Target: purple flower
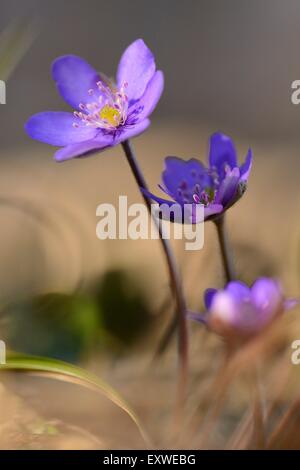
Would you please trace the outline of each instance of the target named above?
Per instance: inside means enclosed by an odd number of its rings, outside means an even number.
[[[252,163],[252,153],[250,148],[244,163],[238,167],[236,151],[232,140],[226,135],[219,133],[215,133],[210,137],[209,156],[209,167],[207,168],[198,160],[193,158],[187,161],[177,157],[167,157],[165,160],[165,169],[162,174],[162,185],[159,185],[160,189],[170,197],[173,201],[158,197],[148,191],[142,190],[146,195],[161,205],[166,204],[170,206],[174,205],[174,201],[182,207],[185,204],[204,204],[204,219],[207,220],[215,218],[226,210],[238,200],[242,196],[245,191]],[[196,223],[200,220],[193,219],[192,222]]]
[[[280,285],[276,280],[267,278],[260,278],[250,287],[239,281],[231,281],[223,290],[219,290],[210,288],[205,291],[204,298],[206,313],[202,314],[191,314],[190,317],[195,320],[206,324],[213,331],[225,337],[249,337],[259,332],[285,311],[295,306],[299,302],[294,299],[285,299]]]
[[[35,139],[55,146],[64,147],[55,153],[56,161],[62,161],[92,153],[118,144],[143,132],[150,124],[149,117],[159,100],[163,90],[164,82],[163,73],[156,70],[155,60],[151,52],[142,40],[138,39],[129,46],[122,55],[117,72],[116,84],[99,74],[85,60],[73,55],[64,56],[55,60],[52,67],[52,76],[63,99],[74,109],[74,113],[50,111],[39,113],[31,117],[25,127],[28,134]]]

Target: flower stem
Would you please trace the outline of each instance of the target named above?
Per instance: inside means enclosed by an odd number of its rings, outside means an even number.
[[[179,361],[179,379],[178,402],[183,405],[186,393],[188,374],[188,336],[186,316],[186,304],[180,277],[170,245],[167,239],[163,238],[162,231],[160,224],[153,218],[153,220],[157,225],[160,239],[165,256],[168,268],[171,286],[175,296],[176,304],[176,321],[179,327],[178,331],[179,337],[178,345]],[[129,140],[125,140],[122,144],[123,149],[130,167],[135,178],[137,184],[139,188],[148,189],[146,181],[139,167]],[[142,193],[143,198],[150,214],[151,214],[151,201]]]
[[[217,230],[220,247],[225,274],[226,279],[226,283],[231,281],[235,279],[235,276],[233,266],[231,260],[227,237],[225,230],[224,223],[224,215],[214,220]],[[161,341],[156,355],[162,354],[166,349],[176,330],[177,324],[176,318],[173,319],[165,333]]]
[[[226,280],[226,284],[227,283],[235,279],[235,274],[233,266],[232,259],[229,247],[226,230],[225,229],[225,215],[219,217],[214,221],[217,231],[218,238],[224,270]]]

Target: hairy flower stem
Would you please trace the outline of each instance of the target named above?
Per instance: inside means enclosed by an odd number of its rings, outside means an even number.
[[[220,247],[224,269],[225,273],[226,283],[231,281],[235,279],[235,276],[230,254],[227,237],[224,225],[224,215],[223,215],[214,220],[217,230]],[[176,318],[173,319],[165,333],[160,343],[157,351],[156,356],[163,354],[170,342],[176,330],[177,324]]]
[[[183,404],[186,393],[188,374],[188,336],[186,316],[187,309],[181,281],[174,257],[169,242],[162,235],[161,225],[153,217],[153,221],[155,222],[158,229],[160,239],[166,259],[170,279],[171,287],[175,296],[176,304],[176,314],[177,312],[176,322],[178,326],[178,331],[179,339],[178,343],[179,363],[179,377],[178,402]],[[148,189],[146,181],[139,167],[129,140],[125,140],[122,144],[123,149],[138,186],[140,188]],[[151,214],[151,201],[142,193],[146,205],[150,214]]]
[[[221,254],[224,270],[226,282],[227,283],[235,279],[235,275],[231,256],[225,227],[225,217],[223,214],[214,221],[217,231],[218,238]]]

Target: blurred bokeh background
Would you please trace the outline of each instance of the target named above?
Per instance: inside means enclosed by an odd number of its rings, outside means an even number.
[[[11,19],[23,15],[40,20],[40,35],[11,80],[8,92],[8,106],[1,110],[1,141],[9,146],[14,139],[21,144],[28,142],[20,130],[29,113],[44,109],[56,109],[62,105],[51,80],[49,72],[50,62],[60,55],[70,53],[81,55],[101,70],[113,76],[120,55],[126,45],[138,37],[143,37],[155,53],[158,66],[163,69],[166,77],[166,89],[155,118],[171,118],[180,122],[189,123],[193,120],[205,122],[213,129],[217,127],[235,133],[248,139],[257,137],[275,139],[296,138],[298,134],[299,110],[290,103],[290,86],[292,81],[299,78],[299,55],[298,51],[300,6],[298,0],[254,0],[250,2],[246,0],[188,0],[184,2],[177,0],[152,1],[140,0],[112,0],[108,2],[96,0],[37,1],[2,0],[0,26],[2,30]]]
[[[6,339],[10,347],[25,352],[91,364],[124,390],[149,419],[146,402],[141,400],[140,378],[149,371],[136,355],[137,350],[149,358],[172,313],[167,274],[158,241],[101,241],[96,238],[96,206],[103,202],[116,203],[119,195],[128,195],[130,202],[142,201],[119,146],[98,156],[59,164],[52,159],[54,148],[30,140],[23,130],[24,123],[32,114],[44,110],[68,109],[58,95],[50,74],[50,64],[57,56],[72,53],[84,57],[100,71],[113,76],[122,50],[136,38],[142,37],[155,54],[158,68],[164,70],[166,86],[161,102],[153,115],[151,129],[134,141],[136,153],[150,185],[154,189],[159,181],[164,157],[168,155],[206,159],[208,136],[218,129],[235,139],[241,161],[250,146],[254,153],[254,166],[247,193],[228,215],[228,226],[237,269],[241,278],[250,282],[260,274],[280,277],[288,293],[298,295],[300,266],[299,181],[300,107],[291,104],[291,83],[300,77],[299,37],[300,5],[299,0],[185,0],[121,0],[57,0],[39,1],[1,0],[0,32],[20,20],[29,26],[30,44],[7,81],[7,105],[0,105],[0,300],[1,304],[0,337]],[[186,252],[181,242],[172,243],[182,272],[189,304],[192,309],[201,309],[202,290],[209,285],[221,286],[223,282],[214,227],[206,224],[204,249],[200,252]],[[161,397],[168,397],[176,367],[175,354],[171,355],[167,376],[155,374],[155,383],[148,377],[150,389],[168,384]],[[23,394],[44,414],[43,399],[32,392],[32,385],[24,388]],[[69,418],[74,416],[74,408],[87,412],[86,405],[77,408],[79,399],[76,395],[67,413]],[[130,446],[135,437],[127,442],[123,434],[119,441]],[[54,394],[46,387],[42,393]]]

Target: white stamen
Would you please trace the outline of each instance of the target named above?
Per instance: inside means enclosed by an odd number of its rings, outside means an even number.
[[[125,124],[127,118],[128,108],[128,96],[124,93],[129,83],[125,82],[118,90],[102,81],[98,81],[97,84],[98,89],[102,93],[95,98],[95,101],[85,103],[80,103],[78,107],[82,111],[74,111],[74,116],[82,121],[83,125],[98,128],[114,131],[116,128]],[[89,89],[87,93],[91,96],[95,94],[95,89]]]

